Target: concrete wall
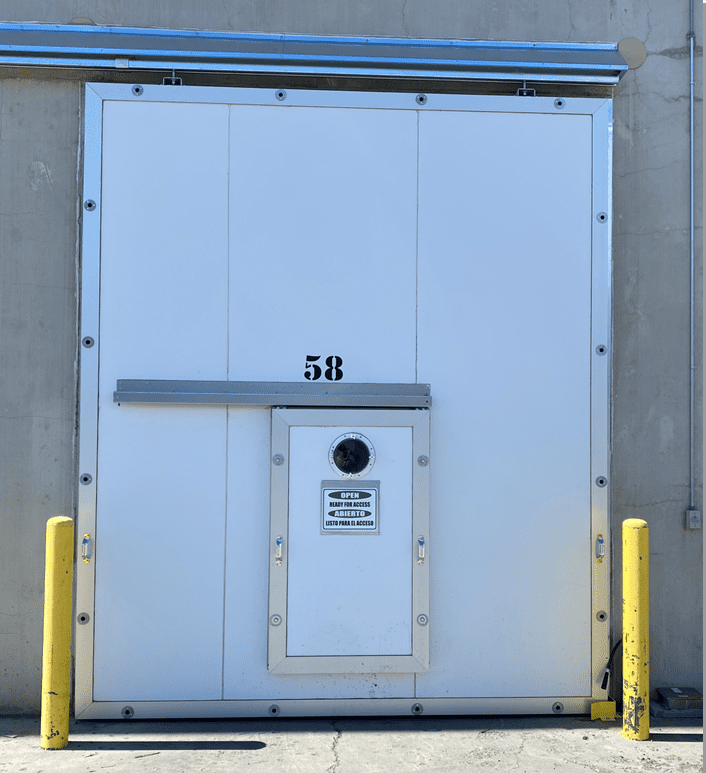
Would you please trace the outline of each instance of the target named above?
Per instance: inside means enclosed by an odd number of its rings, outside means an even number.
[[[618,41],[633,37],[646,45],[647,61],[624,77],[615,92],[614,257],[613,552],[616,567],[620,567],[620,523],[627,517],[644,517],[651,526],[652,685],[702,686],[702,532],[684,531],[684,511],[688,504],[689,344],[689,286],[688,1],[664,0],[587,3],[582,0],[513,1],[488,0],[365,0],[355,3],[314,0],[274,0],[268,3],[173,0],[169,4],[127,0],[118,4],[104,0],[4,0],[1,21],[321,34],[549,41]],[[75,478],[77,247],[80,225],[79,190],[82,83],[69,75],[7,70],[0,73],[0,316],[0,713],[35,713],[40,699],[44,526],[48,517],[74,512]],[[702,509],[701,335],[697,339],[697,508]],[[701,74],[702,12],[697,3],[697,170],[702,169]],[[697,331],[701,331],[701,220],[697,232]],[[621,590],[619,571],[614,576],[614,638],[620,635]],[[697,178],[697,214],[702,211],[701,180]]]
[[[37,710],[40,694],[43,595],[44,525],[51,516],[72,514],[74,491],[73,458],[76,415],[77,173],[80,84],[6,79],[0,83],[0,369],[0,685],[0,709],[8,712]]]

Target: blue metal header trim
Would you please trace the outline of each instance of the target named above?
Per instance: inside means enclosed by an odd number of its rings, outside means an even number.
[[[629,68],[614,44],[541,43],[279,35],[35,24],[0,24],[0,65],[121,69],[306,74],[310,75],[493,80],[596,84],[614,85]]]

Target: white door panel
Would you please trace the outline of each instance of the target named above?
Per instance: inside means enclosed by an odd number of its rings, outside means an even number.
[[[412,599],[412,430],[408,427],[292,427],[290,435],[289,548],[287,656],[361,655],[412,655],[411,619]],[[376,463],[367,478],[379,480],[379,534],[321,533],[321,483],[335,477],[326,455],[333,440],[348,432],[363,432],[376,449]],[[331,482],[331,488],[346,488],[346,480]]]
[[[418,676],[418,695],[478,696],[589,695],[591,654],[590,499],[591,119],[583,116],[440,113],[420,115],[419,334],[419,380],[433,383],[434,409],[432,514],[445,522],[434,530],[438,553],[446,558],[433,566],[432,601],[436,623],[432,633],[432,673]],[[472,552],[472,561],[450,561],[465,545]],[[459,658],[469,666],[459,671]]]
[[[102,414],[99,465],[97,545],[96,554],[94,690],[95,700],[199,700],[221,698],[223,609],[223,536],[225,528],[225,407],[130,406],[128,411],[113,405]]]
[[[271,476],[271,505],[268,667],[271,673],[303,674],[404,673],[428,670],[429,551],[428,468],[413,461],[429,455],[429,411],[420,410],[275,409],[272,418],[272,455],[281,462],[273,464]],[[338,445],[353,439],[365,447],[360,468],[347,472],[345,458],[336,462]],[[357,520],[346,517],[345,512],[359,511],[352,498],[364,497]],[[373,520],[374,529],[362,534],[357,528]],[[330,493],[342,504],[328,505]]]
[[[117,405],[112,401],[117,379],[227,378],[227,141],[228,110],[227,106],[116,102],[105,104],[101,260],[99,435],[97,490],[94,691],[95,700],[192,700],[222,697],[223,568],[225,519],[226,407]]]
[[[227,379],[228,191],[228,106],[218,105],[108,102],[104,108],[103,197],[101,229],[101,299],[100,314],[101,392],[111,401],[116,379]]]
[[[326,381],[327,357],[340,357],[344,382],[415,382],[416,115],[406,112],[296,107],[234,106],[231,121],[231,275],[230,349],[231,379],[303,381],[306,356],[320,356],[321,380]]]
[[[410,674],[339,674],[334,680],[328,674],[272,674],[267,669],[269,540],[270,532],[270,409],[240,408],[229,412],[228,451],[228,513],[225,634],[224,639],[224,696],[226,700],[341,698],[390,698],[414,695],[414,676]]]

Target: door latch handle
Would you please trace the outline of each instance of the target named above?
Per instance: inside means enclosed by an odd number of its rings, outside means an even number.
[[[423,536],[418,536],[418,559],[417,563],[421,565],[424,563],[425,553],[425,540]]]
[[[83,561],[86,564],[90,563],[91,555],[90,545],[91,539],[90,534],[86,533],[84,536],[81,546]]]
[[[280,566],[282,563],[283,536],[277,536],[275,544],[275,553],[276,565]]]
[[[595,550],[595,555],[597,563],[602,563],[602,561],[606,551],[604,538],[603,538],[602,534],[598,534],[596,539]]]

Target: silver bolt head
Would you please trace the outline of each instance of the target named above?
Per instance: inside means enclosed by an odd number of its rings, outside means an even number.
[[[271,616],[270,621],[271,625],[275,626],[279,626],[282,622],[282,620],[281,616],[275,614]]]
[[[424,455],[420,455],[417,460],[418,464],[423,467],[428,465],[429,461],[428,457]]]
[[[428,618],[425,614],[421,614],[417,617],[417,621],[420,626],[426,626],[428,623]]]
[[[275,454],[277,455],[274,455],[272,460],[275,465],[277,466],[281,466],[284,462],[284,456],[280,454]]]

